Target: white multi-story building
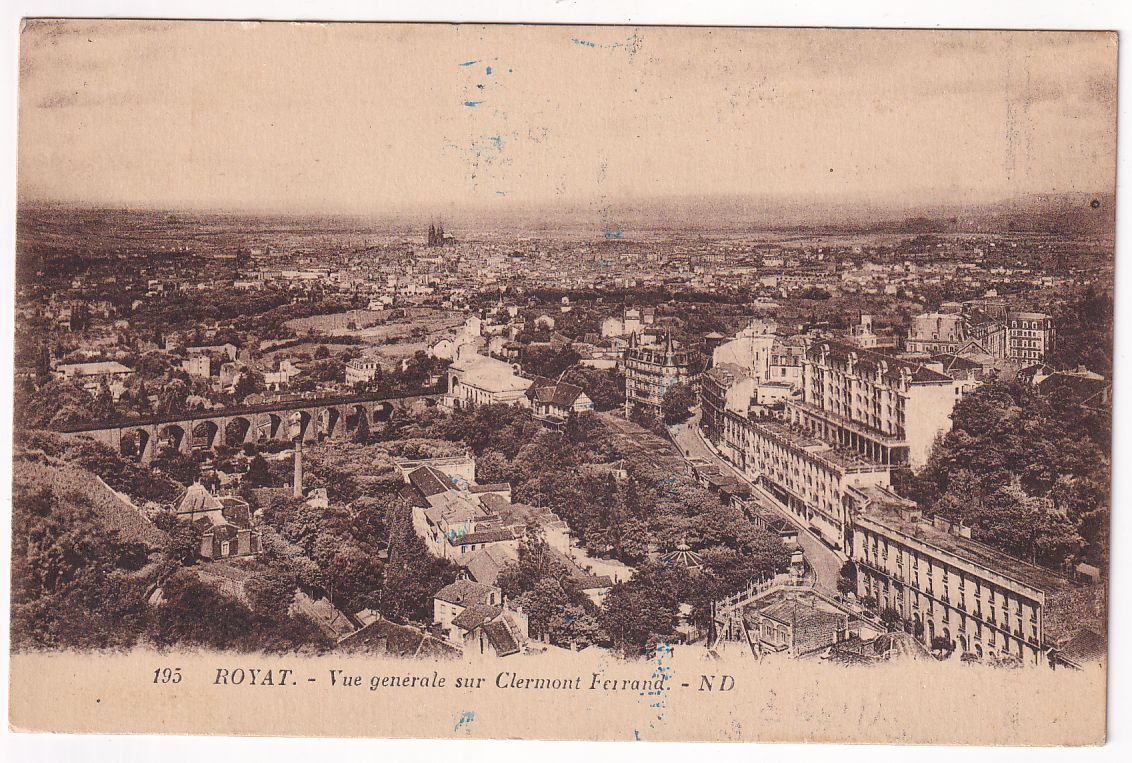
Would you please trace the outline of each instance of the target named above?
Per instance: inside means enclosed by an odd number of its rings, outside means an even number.
[[[961,314],[937,312],[918,315],[912,321],[910,332],[904,347],[908,353],[932,355],[957,352],[969,339],[966,321]]]
[[[735,416],[727,416],[724,426],[724,440],[737,440],[735,450],[739,455],[737,466],[752,481],[770,495],[803,525],[821,536],[835,548],[847,549],[851,521],[860,501],[860,490],[876,486],[887,487],[890,483],[890,466],[870,460],[846,448],[837,448],[812,436],[794,425],[771,418],[751,419],[740,424]]]
[[[1047,314],[1034,312],[1010,312],[1005,323],[1005,348],[1007,358],[1025,361],[1042,362],[1052,350],[1055,337],[1055,332],[1051,316]]]
[[[1015,658],[1025,664],[1044,664],[1083,627],[1089,627],[1089,616],[1080,603],[1089,596],[1088,586],[1080,586],[1051,571],[1023,561],[971,539],[970,529],[942,518],[926,519],[915,505],[887,491],[870,490],[866,506],[855,515],[851,556],[857,567],[857,595],[874,599],[879,609],[894,608],[929,648],[938,637],[960,652],[980,658]]]
[[[950,429],[950,417],[961,390],[953,379],[922,364],[913,363],[833,341],[813,343],[803,359],[802,400],[786,402],[786,416],[790,421],[812,432],[821,439],[847,447],[883,464],[909,464],[914,470],[925,465],[937,437]]]
[[[476,354],[461,356],[450,365],[448,370],[449,388],[446,404],[455,408],[469,408],[494,403],[528,405],[527,390],[533,381],[519,376],[515,366],[499,360]]]
[[[362,358],[347,361],[345,368],[345,383],[351,386],[360,382],[368,382],[373,381],[380,369],[380,364],[377,360]]]

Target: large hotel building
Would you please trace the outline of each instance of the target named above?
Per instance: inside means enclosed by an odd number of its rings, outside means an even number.
[[[706,373],[701,380],[702,431],[720,453],[801,526],[818,535],[857,565],[857,595],[874,599],[880,609],[894,608],[928,648],[941,639],[963,654],[1041,664],[1053,659],[1070,664],[1075,647],[1068,635],[1082,628],[1082,588],[1057,573],[1025,562],[972,540],[970,529],[940,517],[926,520],[916,505],[896,495],[890,487],[890,469],[903,463],[917,469],[926,462],[936,437],[950,429],[950,418],[961,385],[926,365],[819,338],[803,355],[801,389],[775,407],[758,404],[759,372],[724,363]],[[1089,625],[1096,633],[1103,633],[1103,626]]]
[[[679,383],[696,383],[697,371],[688,352],[677,348],[667,333],[662,343],[654,346],[643,346],[638,344],[637,336],[633,335],[623,361],[626,383],[626,413],[635,408],[645,408],[659,413],[665,393]]]
[[[1090,589],[1070,582],[1067,578],[972,540],[969,529],[940,517],[924,518],[916,505],[886,490],[870,490],[870,503],[854,517],[851,556],[857,567],[858,596],[875,600],[879,609],[894,608],[929,648],[941,638],[961,654],[970,654],[978,658],[1013,658],[1024,664],[1044,664],[1053,654],[1073,652],[1069,636],[1095,626],[1087,605],[1080,603],[1090,598]]]
[[[812,344],[803,360],[802,400],[787,402],[786,415],[790,421],[814,433],[823,440],[843,446],[879,463],[888,465],[907,464],[916,469],[925,465],[937,435],[950,430],[950,416],[961,389],[951,378],[920,363],[910,362],[834,341]]]
[[[925,366],[838,342],[822,341],[811,344],[802,359],[801,395],[782,401],[780,414],[772,415],[755,405],[749,394],[738,394],[747,388],[743,374],[732,367],[715,368],[702,378],[702,429],[720,452],[802,523],[840,550],[848,548],[851,515],[864,502],[860,490],[873,486],[888,487],[892,465],[908,464],[915,468],[925,464],[936,436],[950,428],[950,415],[958,395],[956,383],[950,378]]]

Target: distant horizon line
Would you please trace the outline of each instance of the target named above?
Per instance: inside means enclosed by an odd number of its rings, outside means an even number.
[[[1114,191],[1066,191],[1052,190],[979,201],[910,201],[742,194],[702,194],[643,197],[625,197],[617,201],[595,199],[554,202],[511,202],[504,208],[489,201],[469,202],[446,202],[430,206],[423,204],[384,207],[381,211],[281,208],[242,205],[212,206],[193,204],[77,201],[68,199],[17,199],[17,214],[24,209],[67,209],[81,211],[113,211],[174,214],[178,213],[275,217],[364,219],[437,217],[446,214],[472,213],[505,216],[551,212],[585,214],[620,211],[650,212],[633,207],[654,206],[656,212],[708,203],[719,203],[737,206],[757,204],[789,209],[794,213],[804,212],[806,204],[820,212],[855,206],[874,215],[890,215],[894,219],[981,210],[985,213],[993,208],[1014,207],[1037,203],[1063,202],[1071,209],[1070,199],[1115,199]],[[774,209],[764,209],[758,211],[770,215]]]

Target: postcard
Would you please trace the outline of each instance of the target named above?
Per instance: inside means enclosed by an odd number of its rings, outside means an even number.
[[[10,724],[17,731],[462,738],[1096,746],[1105,741],[1112,402],[1117,36],[1110,32],[25,19],[20,41],[13,441]]]

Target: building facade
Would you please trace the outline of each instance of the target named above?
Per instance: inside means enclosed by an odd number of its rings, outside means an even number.
[[[1012,312],[1008,314],[1005,326],[1006,334],[1005,340],[1006,358],[1031,362],[1043,362],[1052,351],[1055,338],[1055,333],[1051,315],[1034,312]]]
[[[786,417],[792,422],[812,432],[822,440],[844,446],[882,464],[908,464],[915,470],[926,463],[936,438],[950,429],[950,417],[960,391],[953,379],[922,364],[913,363],[837,342],[826,341],[811,345],[803,361],[802,400],[786,402]]]
[[[476,354],[458,358],[448,369],[449,392],[444,403],[454,408],[472,408],[479,405],[495,404],[524,405],[529,403],[526,393],[533,381],[519,376],[514,365],[492,358]]]
[[[1052,317],[1048,314],[1036,312],[1012,311],[1006,314],[1003,320],[988,321],[974,326],[970,335],[993,357],[999,359],[1019,361],[1025,364],[1044,362],[1053,349],[1056,335]]]
[[[966,322],[962,314],[935,312],[920,314],[913,319],[905,347],[907,353],[932,355],[957,352],[969,339]]]
[[[1016,659],[1027,665],[1044,664],[1053,645],[1045,621],[1056,601],[1073,584],[1054,572],[1027,563],[971,540],[969,528],[938,517],[928,521],[913,503],[874,491],[873,499],[855,516],[851,557],[857,568],[857,596],[874,598],[878,607],[895,609],[912,627],[912,632],[930,649],[941,639],[950,647],[978,658]]]
[[[848,549],[852,516],[858,507],[861,488],[890,485],[890,466],[869,460],[846,448],[837,448],[816,438],[794,425],[770,417],[739,422],[725,430],[725,436],[741,438],[734,450],[740,456],[737,465],[749,479],[771,496],[801,524],[820,536],[836,549]]]
[[[352,386],[359,383],[367,383],[373,381],[380,370],[380,362],[371,359],[357,358],[347,362],[345,368],[345,384]]]
[[[650,409],[655,412],[659,412],[665,393],[671,388],[681,383],[696,383],[698,374],[688,353],[675,347],[670,335],[666,335],[663,343],[650,347],[640,346],[633,342],[627,351],[624,361],[626,381],[626,406],[628,411],[638,408]]]

